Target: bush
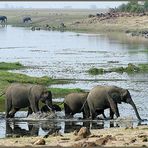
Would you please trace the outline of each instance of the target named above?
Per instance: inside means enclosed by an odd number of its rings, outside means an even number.
[[[148,11],[148,1],[147,1],[143,4],[145,5],[138,4],[138,2],[128,2],[130,3],[120,5],[120,6],[116,9],[121,12],[126,12],[139,13],[143,13],[147,11]]]

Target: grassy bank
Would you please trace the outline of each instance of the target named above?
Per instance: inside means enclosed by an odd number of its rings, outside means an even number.
[[[127,67],[116,67],[108,69],[98,68],[93,67],[88,70],[87,72],[92,75],[96,75],[101,74],[114,72],[121,73],[125,72],[129,74],[132,73],[144,73],[148,72],[148,64],[138,64],[137,66],[131,63],[129,63]]]
[[[0,95],[4,93],[7,87],[12,83],[23,83],[38,84],[42,85],[49,86],[53,84],[62,84],[69,83],[69,81],[67,80],[61,80],[53,79],[49,77],[45,76],[41,77],[33,77],[23,74],[15,73],[7,71],[10,70],[15,70],[17,69],[28,68],[18,62],[14,63],[9,63],[1,62],[0,65]],[[53,88],[49,88],[49,91],[50,89],[53,95],[53,98],[62,97],[63,97],[68,94],[72,92],[80,92],[84,91],[78,88],[76,89],[71,89]],[[0,111],[4,111],[4,95],[2,96],[0,96]]]
[[[0,95],[3,94],[8,86],[12,83],[26,83],[35,84],[39,84],[47,86],[49,86],[53,84],[60,84],[69,83],[69,81],[63,80],[59,80],[53,79],[49,77],[46,76],[42,77],[33,77],[23,74],[15,73],[7,71],[10,70],[18,69],[27,68],[18,62],[14,63],[9,63],[1,62],[0,65]],[[63,97],[69,93],[74,92],[81,92],[84,90],[78,89],[71,89],[53,88],[48,89],[51,90],[52,94],[53,94],[53,98],[62,97]],[[0,96],[0,111],[4,111],[4,99],[5,99],[4,95],[2,96]]]

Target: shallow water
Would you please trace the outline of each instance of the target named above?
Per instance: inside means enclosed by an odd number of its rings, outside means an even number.
[[[139,125],[144,125],[147,123],[145,122],[138,122],[137,120],[130,117],[120,118],[113,120],[101,120],[103,119],[95,120],[83,120],[82,118],[82,114],[76,114],[73,118],[65,119],[63,110],[62,112],[57,112],[56,114],[57,118],[52,119],[48,118],[49,119],[41,118],[26,118],[26,112],[22,111],[21,111],[19,112],[18,112],[15,118],[5,120],[4,116],[2,116],[0,124],[0,138],[8,137],[12,137],[31,136],[37,136],[39,135],[44,137],[45,136],[57,133],[61,135],[64,133],[75,132],[73,131],[78,130],[83,126],[87,127],[90,129],[99,129],[115,127],[135,127]]]
[[[23,28],[8,26],[4,28],[0,27],[0,62],[19,62],[27,66],[31,66],[28,70],[16,70],[16,72],[27,74],[33,76],[42,76],[46,75],[50,77],[61,79],[72,79],[76,80],[76,83],[73,83],[61,85],[53,85],[50,87],[73,88],[79,88],[89,90],[97,85],[116,85],[125,88],[129,90],[134,101],[136,105],[141,118],[148,119],[148,113],[147,115],[148,107],[147,95],[148,89],[148,74],[131,74],[129,75],[125,73],[121,74],[115,73],[109,73],[101,75],[93,76],[89,75],[86,71],[90,68],[94,66],[100,68],[108,68],[120,66],[127,66],[128,63],[135,63],[135,64],[148,62],[148,52],[140,52],[148,48],[148,42],[144,42],[140,40],[137,40],[133,42],[130,42],[127,37],[121,34],[117,36],[105,34],[89,34],[68,32],[48,31],[33,31]],[[135,121],[136,117],[131,105],[126,104],[119,105],[119,110],[121,117],[132,117]],[[4,137],[5,129],[5,122],[6,121],[2,120],[1,125],[2,131],[1,129],[0,137]],[[19,124],[23,125],[24,123],[19,121]],[[108,111],[105,112],[108,114]]]

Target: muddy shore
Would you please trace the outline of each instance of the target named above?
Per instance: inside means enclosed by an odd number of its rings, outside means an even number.
[[[87,135],[81,137],[77,135],[76,134],[75,132],[59,135],[54,134],[49,136],[48,138],[38,137],[30,137],[12,138],[0,139],[0,147],[38,147],[36,146],[43,147],[53,146],[56,147],[93,147],[97,146],[110,147],[114,146],[115,147],[147,147],[148,145],[148,126],[140,126],[133,128],[134,127],[118,128],[101,129],[95,130],[91,130],[89,134],[85,134]],[[40,143],[36,143],[39,142],[40,140]]]

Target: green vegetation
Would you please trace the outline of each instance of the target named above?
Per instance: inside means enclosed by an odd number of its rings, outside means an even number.
[[[105,72],[103,68],[97,69],[99,68],[90,68],[88,71],[88,73],[93,75],[102,74]]]
[[[70,93],[77,92],[84,92],[84,90],[78,88],[74,89],[62,88],[50,88],[49,91],[50,89],[53,95],[53,98],[64,97],[68,94]]]
[[[132,1],[126,4],[123,4],[118,7],[117,10],[121,12],[132,12],[139,13],[143,13],[148,11],[148,1],[146,1],[145,0],[144,5],[139,4],[138,1]]]
[[[142,50],[138,51],[140,50],[136,51],[138,50],[129,51],[129,53],[135,53],[133,54],[138,53],[148,53],[148,49],[144,49],[146,50]]]
[[[9,72],[6,70],[11,70],[16,69],[27,68],[18,62],[14,63],[8,63],[2,62],[1,64],[0,62],[0,111],[4,111],[4,95],[1,96],[5,91],[5,90],[10,84],[15,82],[18,83],[26,83],[35,84],[39,84],[43,85],[48,86],[52,84],[58,84],[69,83],[69,81],[63,80],[58,80],[50,78],[46,76],[42,77],[34,77],[28,76],[24,74],[15,73]],[[50,89],[53,95],[53,98],[62,97],[63,97],[68,94],[74,92],[82,92],[84,91],[78,88],[74,89],[55,88],[49,88],[49,91]],[[60,105],[63,109],[63,104],[61,104]],[[58,104],[57,102],[56,104]]]
[[[129,74],[132,73],[137,73],[135,72],[140,73],[148,72],[148,64],[138,64],[138,66],[133,65],[135,64],[129,63],[127,67],[119,67],[107,69],[105,69],[99,68],[101,69],[94,68],[90,68],[88,71],[89,74],[94,75],[102,74],[112,72],[122,73],[125,72]]]
[[[139,66],[141,72],[148,72],[148,63],[146,64],[141,64],[137,65]]]
[[[3,93],[8,86],[9,85],[12,83],[24,83],[39,84],[47,86],[53,84],[59,84],[68,83],[68,81],[64,80],[58,80],[50,78],[46,76],[40,77],[34,77],[28,76],[24,74],[14,73],[6,71],[9,70],[17,69],[26,68],[26,67],[19,63],[18,62],[14,63],[7,63],[3,62],[1,63],[0,64],[0,96]],[[0,100],[5,97],[2,97],[4,96],[0,97]]]
[[[18,62],[12,63],[0,62],[0,70],[12,70],[17,69],[26,68],[26,67],[22,65],[22,64]]]

